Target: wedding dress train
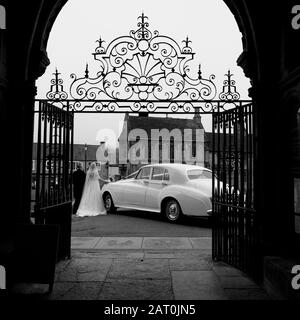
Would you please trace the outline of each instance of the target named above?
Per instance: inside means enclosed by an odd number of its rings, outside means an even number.
[[[100,179],[96,166],[91,166],[87,173],[86,179],[82,196],[79,207],[77,211],[76,215],[82,217],[86,216],[90,216],[105,215],[106,213],[102,197],[102,193],[100,189],[99,179]]]

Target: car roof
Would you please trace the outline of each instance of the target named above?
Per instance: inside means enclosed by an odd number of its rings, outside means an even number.
[[[188,170],[191,169],[201,169],[211,171],[210,169],[201,166],[195,165],[184,164],[176,163],[159,163],[157,164],[151,164],[143,166],[144,167],[158,167],[171,168],[176,170],[177,169],[181,170],[184,169]]]

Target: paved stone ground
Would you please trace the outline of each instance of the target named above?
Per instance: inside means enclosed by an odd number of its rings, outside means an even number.
[[[101,236],[106,237],[211,237],[211,227],[209,221],[204,218],[186,217],[179,223],[173,224],[167,221],[160,215],[156,213],[136,211],[130,211],[122,209],[119,209],[116,214],[109,214],[104,216],[86,217],[82,218],[73,215],[72,220],[72,236],[77,237],[97,237]]]
[[[269,299],[268,295],[255,283],[240,271],[231,267],[226,264],[213,262],[211,258],[211,238],[109,238],[72,238],[72,259],[60,262],[57,266],[55,284],[52,294],[41,294],[47,288],[35,285],[23,288],[23,293],[34,294],[42,299],[61,300],[264,300]]]

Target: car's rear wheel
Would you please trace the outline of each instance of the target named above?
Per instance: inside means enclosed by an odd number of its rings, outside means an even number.
[[[171,222],[175,222],[179,221],[182,216],[182,212],[179,204],[175,199],[171,199],[167,201],[164,207],[164,213],[167,219]]]
[[[117,210],[116,209],[114,205],[113,200],[110,194],[108,193],[107,192],[104,196],[104,205],[107,212],[108,213],[113,213]]]

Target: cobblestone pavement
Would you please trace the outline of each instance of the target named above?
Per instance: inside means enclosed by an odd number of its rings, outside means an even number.
[[[72,259],[59,262],[56,269],[56,278],[52,294],[40,294],[41,299],[64,300],[265,300],[269,298],[265,291],[242,272],[224,263],[211,261],[211,238],[203,238],[76,238],[72,238]],[[36,292],[38,286],[27,287],[27,294]]]

